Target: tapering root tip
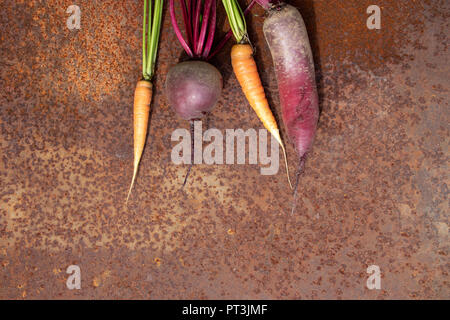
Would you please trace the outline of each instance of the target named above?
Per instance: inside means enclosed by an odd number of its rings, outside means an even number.
[[[299,182],[299,178],[303,170],[306,157],[306,154],[301,157],[300,158],[299,164],[296,175],[296,180],[294,188],[294,196],[291,210],[291,214],[292,216],[296,208],[297,200],[298,188]]]
[[[187,182],[192,166],[192,162],[190,165],[189,163],[189,167],[187,172],[183,183],[181,189],[183,189]]]
[[[182,190],[186,184],[191,170],[192,166],[194,162],[194,121],[196,120],[191,120],[190,125],[191,143],[191,161],[183,183],[181,189]]]
[[[137,174],[138,166],[136,165],[134,165],[134,168],[132,180],[128,193],[126,200],[125,205],[127,205],[132,189],[134,185],[135,179]]]
[[[292,191],[293,187],[290,179],[289,169],[288,165],[286,152],[285,148],[283,144],[281,144],[282,149],[283,151],[285,163],[287,179],[291,189]]]
[[[286,172],[287,177],[289,185],[292,191],[293,187],[290,179],[289,170],[287,159],[287,156],[284,144],[279,133],[279,131],[278,129],[274,131],[271,131],[271,133],[275,138],[281,147],[283,152],[285,162]]]

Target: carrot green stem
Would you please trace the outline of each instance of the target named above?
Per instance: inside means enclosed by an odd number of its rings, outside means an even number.
[[[148,18],[147,35],[147,43],[149,43],[150,45],[151,40],[151,36],[152,18],[152,1],[150,1],[149,6]],[[147,52],[147,57],[150,57],[149,52],[150,54],[150,51],[149,46],[146,48]]]
[[[156,57],[160,33],[162,16],[163,0],[155,0],[154,16],[152,28],[151,33],[151,38],[149,46],[149,55],[148,59],[149,59],[147,66],[147,73],[152,77],[154,73],[154,69],[156,61]]]
[[[146,41],[146,37],[147,13],[147,0],[144,0],[144,4],[143,21],[143,30],[142,35],[143,33],[142,42],[142,60],[143,68],[142,66],[143,73],[143,77],[146,78],[146,72],[145,74],[146,69],[147,57]]]
[[[211,54],[207,56],[207,60],[209,60],[217,54],[224,46],[231,37],[233,34],[232,30],[230,29],[227,33],[217,45]],[[244,12],[244,16],[248,14],[248,13],[256,2],[256,0],[252,0],[245,10]]]
[[[245,38],[247,34],[247,28],[244,14],[237,1],[238,0],[222,0],[229,22],[232,31],[235,38],[238,43],[241,43]]]
[[[162,11],[164,0],[154,0],[154,10],[152,7],[152,0],[150,0],[149,4],[147,5],[148,0],[144,0],[143,29],[143,76],[145,80],[150,80],[154,76],[156,57],[160,35],[162,15]],[[148,6],[148,12],[146,11]]]

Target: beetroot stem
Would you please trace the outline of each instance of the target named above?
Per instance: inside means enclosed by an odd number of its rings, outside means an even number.
[[[182,11],[184,24],[186,32],[187,42],[189,46],[192,46],[192,32],[190,14],[190,10],[187,9],[185,0],[180,0],[181,4]],[[190,0],[188,0],[188,4],[190,7]]]
[[[197,47],[195,49],[197,57],[198,56],[200,56],[205,42],[205,37],[208,24],[212,1],[210,0],[205,0],[202,19],[200,35],[198,41]]]
[[[213,43],[216,25],[216,0],[212,0],[212,10],[211,20],[209,24],[207,41],[203,52],[202,56],[205,60],[207,58],[210,52]]]
[[[187,2],[186,9],[187,7],[187,15],[190,19],[191,15],[191,4],[192,0],[186,0]]]
[[[172,25],[174,29],[176,35],[182,46],[186,52],[190,57],[194,57],[192,51],[187,43],[183,37],[176,20],[174,4],[174,0],[170,0],[170,13]]]
[[[280,1],[272,0],[256,0],[256,2],[266,10],[267,10],[273,5],[278,3]]]
[[[194,49],[194,51],[198,44],[199,30],[200,19],[201,5],[201,1],[203,0],[195,0],[195,11],[193,25],[193,30],[194,36],[193,34],[194,40],[193,47]]]

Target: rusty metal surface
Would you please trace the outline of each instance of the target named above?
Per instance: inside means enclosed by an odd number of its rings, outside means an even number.
[[[195,165],[185,191],[179,189],[187,167],[172,164],[170,135],[175,128],[188,128],[188,123],[176,118],[163,95],[163,85],[168,68],[176,63],[182,51],[165,12],[148,141],[129,208],[123,205],[132,172],[132,94],[140,73],[141,1],[76,1],[82,10],[81,30],[70,31],[66,26],[68,1],[7,1],[0,3],[0,107],[0,299],[94,298],[141,299],[175,298],[336,299],[449,298],[448,177],[449,150],[448,65],[449,6],[447,1],[378,0],[374,1],[292,1],[302,12],[310,35],[317,68],[322,111],[316,140],[301,179],[296,215],[289,216],[292,197],[281,165],[277,176],[261,176],[257,165]],[[262,128],[231,74],[228,45],[213,62],[224,74],[224,93],[208,122],[211,128]],[[273,110],[281,115],[270,54],[262,36],[263,11],[257,7],[249,18],[250,38],[257,49],[256,58]],[[366,8],[373,3],[382,8],[382,30],[368,30]],[[73,264],[81,267],[82,290],[66,289],[66,268]],[[382,277],[381,290],[367,290],[368,265],[379,265]],[[296,161],[292,145],[287,146],[292,173]],[[225,30],[222,8],[219,12],[219,29]]]

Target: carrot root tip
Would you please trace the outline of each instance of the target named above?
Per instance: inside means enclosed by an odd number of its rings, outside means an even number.
[[[283,144],[281,144],[282,149],[283,151],[285,163],[286,171],[286,173],[289,185],[291,189],[292,191],[293,189],[293,188],[290,178],[289,169],[288,165],[286,152],[285,148]]]
[[[134,167],[132,180],[128,193],[125,204],[127,205],[128,203],[129,198],[131,194],[132,189],[134,185],[135,180],[137,173],[138,167],[136,164]]]

